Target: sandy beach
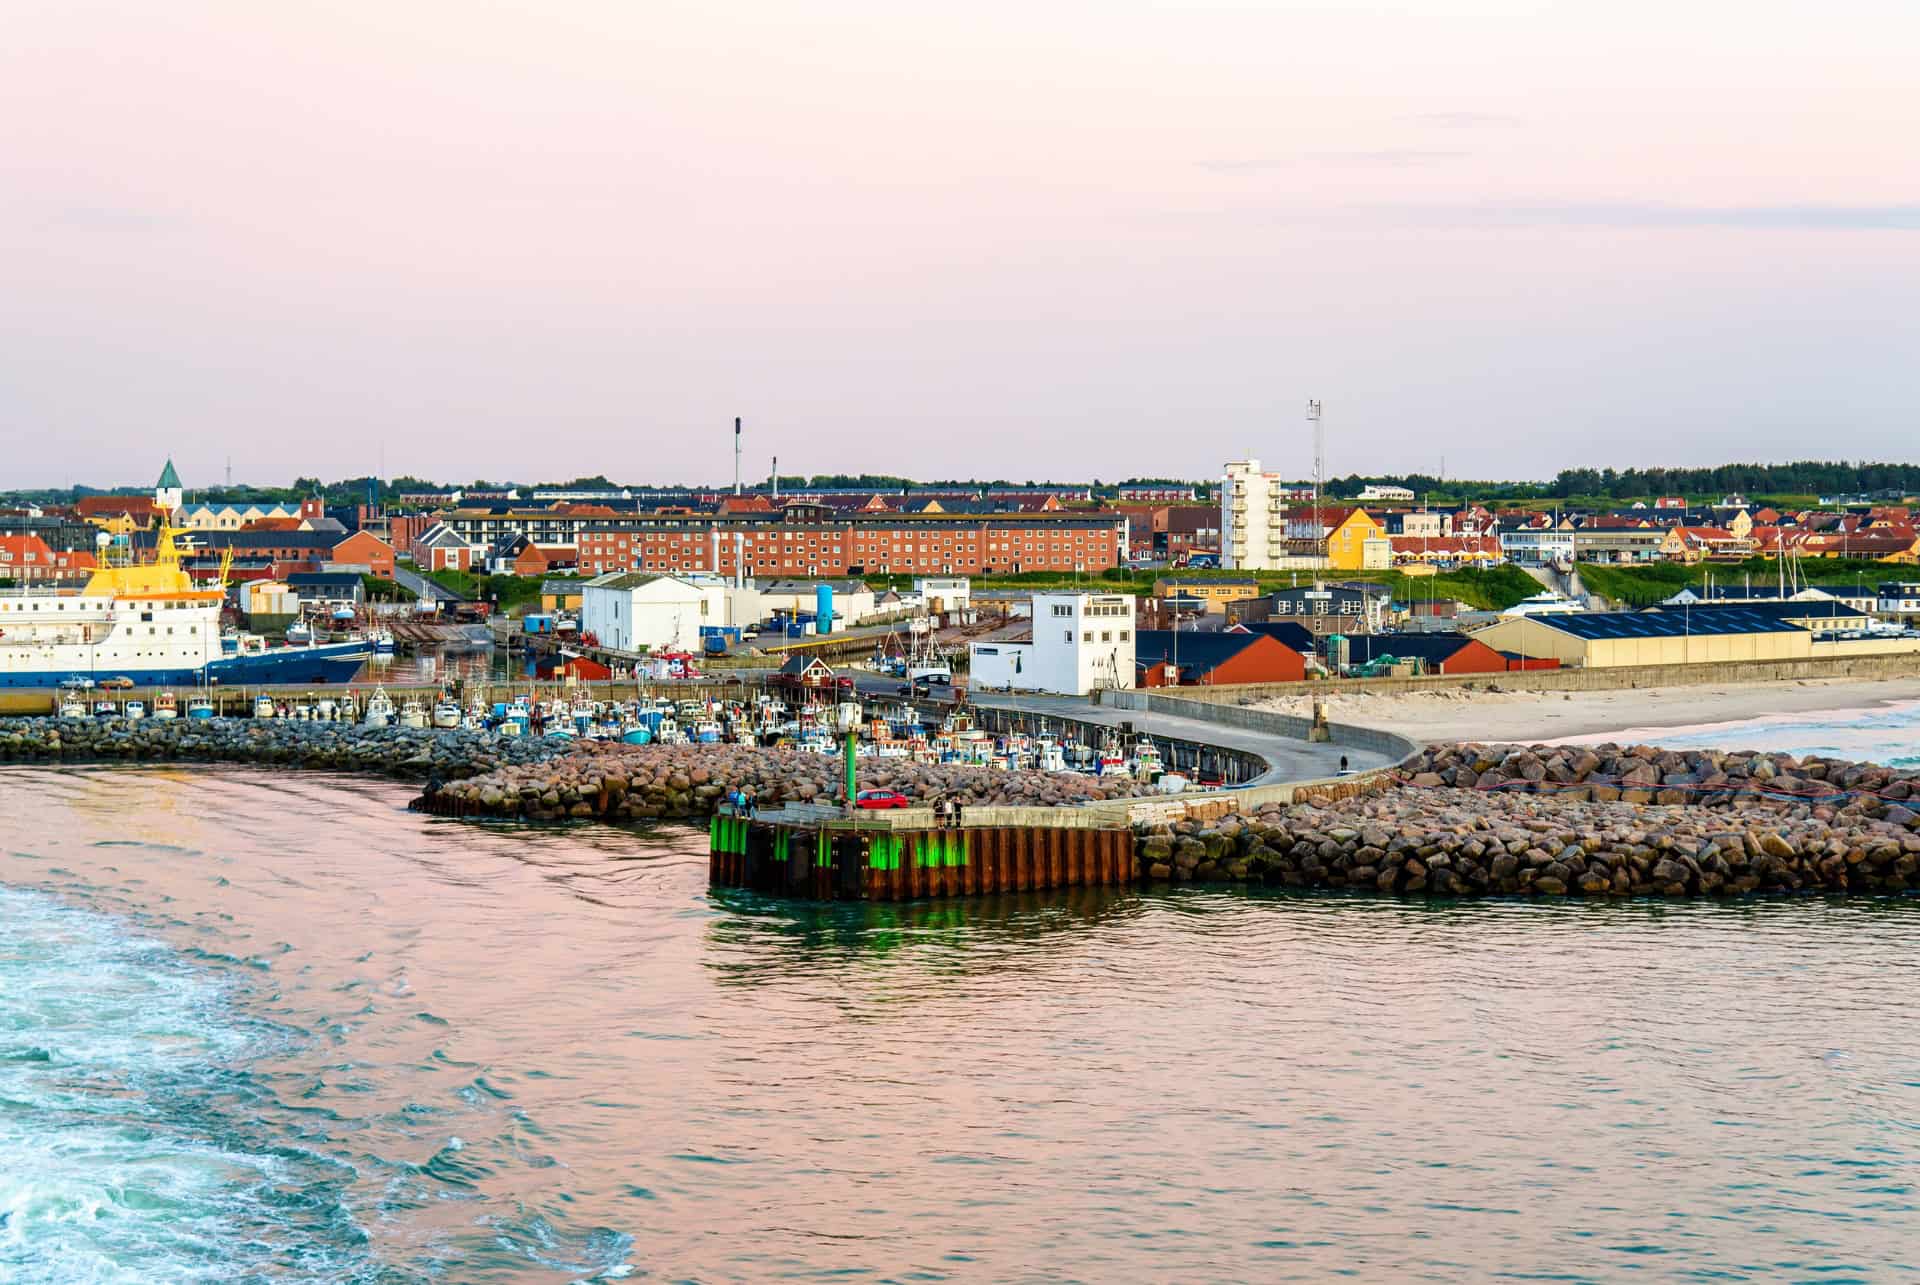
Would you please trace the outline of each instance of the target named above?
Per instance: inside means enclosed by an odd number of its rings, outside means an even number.
[[[1483,692],[1441,691],[1387,695],[1340,695],[1326,699],[1327,715],[1332,720],[1394,731],[1418,740],[1549,741],[1635,733],[1628,739],[1655,741],[1658,729],[1692,727],[1779,715],[1831,715],[1834,711],[1879,709],[1892,704],[1920,700],[1920,677],[1883,680],[1816,680],[1582,692],[1530,691]],[[1300,714],[1310,712],[1308,698],[1292,697],[1264,702],[1262,707]]]

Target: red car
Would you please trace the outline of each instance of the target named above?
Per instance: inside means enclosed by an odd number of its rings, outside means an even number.
[[[871,790],[858,792],[855,797],[855,807],[869,810],[907,808],[913,806],[906,796],[891,790]]]

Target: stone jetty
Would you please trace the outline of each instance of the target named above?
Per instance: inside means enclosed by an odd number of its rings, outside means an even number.
[[[31,718],[0,720],[0,761],[56,761],[82,763],[169,761],[233,762],[366,772],[425,780],[536,765],[570,748],[564,742],[542,739],[501,739],[469,731],[369,727],[345,723],[255,719],[159,720]]]
[[[1288,887],[1434,896],[1720,896],[1753,893],[1899,893],[1920,887],[1920,815],[1906,804],[1920,788],[1914,773],[1837,759],[1603,745],[1588,747],[1468,745],[1433,746],[1404,766],[1402,776],[1381,790],[1324,804],[1270,805],[1205,823],[1187,821],[1137,827],[1137,871],[1143,881],[1257,882]]]
[[[458,780],[448,779],[422,797],[419,807],[445,815],[555,820],[564,818],[651,819],[705,819],[731,788],[749,789],[760,805],[845,802],[841,759],[816,753],[721,744],[632,746],[589,742],[539,764],[510,765]],[[1005,771],[981,766],[919,763],[903,758],[869,758],[858,762],[856,789],[894,789],[916,804],[950,800],[964,806],[1065,806],[1093,800],[1135,797],[1153,792],[1148,784],[1130,780],[1033,771]]]

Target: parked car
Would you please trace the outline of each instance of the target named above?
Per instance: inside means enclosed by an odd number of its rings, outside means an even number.
[[[105,689],[112,689],[121,690],[132,689],[135,685],[134,680],[126,676],[114,676],[99,680],[98,686]]]
[[[77,691],[85,691],[92,690],[96,685],[94,680],[90,677],[76,676],[63,679],[59,685],[62,690]]]
[[[855,806],[860,809],[869,810],[897,809],[912,807],[911,803],[904,795],[892,790],[871,790],[858,792],[855,797]]]

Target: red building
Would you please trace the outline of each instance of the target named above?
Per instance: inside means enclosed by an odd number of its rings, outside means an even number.
[[[443,570],[471,571],[473,564],[473,548],[466,540],[442,524],[435,524],[417,535],[410,546],[413,559],[419,570],[428,573]]]
[[[393,547],[368,531],[360,531],[346,536],[333,545],[327,560],[338,564],[363,565],[368,566],[370,574],[390,580],[393,576],[395,554]]]
[[[796,502],[771,515],[649,515],[583,529],[578,536],[578,562],[582,574],[636,570],[659,572],[717,571],[727,575],[820,577],[874,574],[971,575],[1050,570],[1096,572],[1118,564],[1122,518],[1116,514],[836,514],[822,506]]]
[[[1391,657],[1397,661],[1418,661],[1426,673],[1449,675],[1503,673],[1510,669],[1507,657],[1477,639],[1459,633],[1405,633],[1392,634],[1355,635],[1347,638],[1348,663],[1356,666]]]
[[[37,535],[0,536],[0,579],[21,583],[74,580],[83,577],[95,568],[96,560],[92,553],[80,551],[54,551]]]
[[[1137,630],[1135,635],[1136,681],[1140,687],[1296,682],[1306,678],[1306,657],[1269,634],[1258,632],[1177,632],[1165,630]]]

